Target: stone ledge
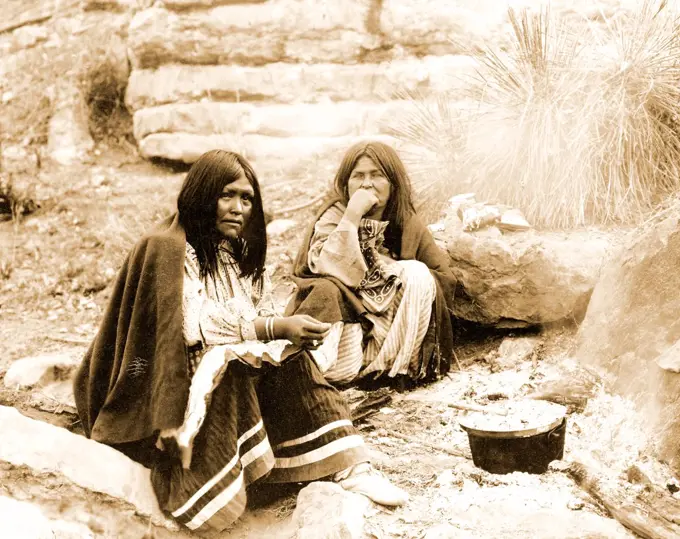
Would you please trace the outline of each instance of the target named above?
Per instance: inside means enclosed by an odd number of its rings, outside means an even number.
[[[193,163],[199,156],[207,151],[218,148],[236,151],[254,161],[268,159],[330,159],[335,158],[339,161],[344,151],[354,143],[365,139],[378,140],[396,146],[396,140],[386,135],[330,137],[291,137],[285,138],[256,135],[237,136],[232,134],[200,135],[185,133],[158,133],[150,135],[138,142],[141,155],[146,158],[159,158],[188,163]]]
[[[413,105],[405,100],[380,103],[341,102],[337,103],[256,105],[245,103],[206,102],[164,105],[140,110],[134,114],[134,135],[137,141],[155,133],[173,133],[178,132],[202,135],[235,134],[243,135],[262,135],[272,137],[333,137],[368,134],[386,134],[385,126],[388,119],[392,120],[410,111]]]
[[[466,56],[449,55],[438,57],[411,58],[382,63],[349,65],[333,64],[295,64],[275,63],[259,67],[216,65],[197,66],[185,65],[164,65],[156,69],[140,69],[132,71],[126,94],[126,104],[131,111],[162,104],[197,101],[206,98],[216,101],[243,101],[258,102],[267,101],[283,103],[331,101],[374,101],[393,98],[403,91],[417,91],[424,95],[446,91],[459,91],[468,85],[475,69],[474,59]]]
[[[366,32],[366,19],[369,7],[369,0],[353,0],[316,4],[310,0],[275,0],[262,4],[236,4],[220,6],[206,10],[179,13],[156,7],[138,12],[129,25],[129,46],[132,65],[136,68],[156,67],[168,63],[201,64],[230,64],[261,65],[278,61],[296,62],[313,60],[339,62],[356,61],[364,50],[377,47],[376,38]]]

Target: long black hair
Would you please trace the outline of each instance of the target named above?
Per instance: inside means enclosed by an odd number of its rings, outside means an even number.
[[[410,179],[403,163],[395,150],[386,144],[378,141],[362,141],[350,147],[344,155],[334,180],[334,187],[337,194],[347,203],[349,199],[348,185],[350,177],[358,161],[363,157],[369,157],[391,183],[391,191],[382,218],[390,222],[385,232],[385,245],[396,254],[400,254],[401,248],[401,237],[404,225],[410,216],[415,213]]]
[[[264,269],[267,247],[266,226],[259,182],[253,169],[246,159],[234,152],[222,150],[212,150],[201,155],[188,172],[178,196],[177,205],[180,223],[185,230],[188,243],[195,249],[198,258],[201,278],[216,275],[218,246],[224,239],[216,230],[216,217],[218,200],[225,186],[238,180],[243,172],[254,190],[252,212],[240,237],[230,241],[235,259],[239,266],[241,276],[260,280]]]

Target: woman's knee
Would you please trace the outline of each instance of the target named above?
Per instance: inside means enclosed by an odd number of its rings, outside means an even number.
[[[408,282],[412,281],[419,282],[424,282],[433,279],[432,275],[427,265],[417,260],[403,260],[398,262],[402,269],[402,282]]]

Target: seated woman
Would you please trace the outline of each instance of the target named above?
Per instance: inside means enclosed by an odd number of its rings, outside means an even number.
[[[455,280],[449,269],[447,257],[436,245],[431,234],[418,217],[413,207],[410,181],[402,161],[391,147],[379,142],[362,142],[351,147],[344,156],[335,178],[335,197],[325,204],[310,227],[295,263],[294,273],[298,289],[287,309],[288,313],[307,314],[321,321],[333,324],[331,335],[316,354],[322,357],[319,364],[327,380],[341,385],[366,377],[407,376],[411,380],[432,379],[448,371],[453,351],[450,309],[453,300]]]
[[[263,210],[257,177],[247,161],[235,153],[215,150],[201,156],[187,174],[177,201],[178,212],[164,221],[133,248],[117,278],[103,322],[80,367],[75,382],[76,405],[87,436],[113,446],[152,469],[151,478],[161,508],[192,530],[214,533],[231,525],[244,511],[248,486],[256,482],[303,482],[327,478],[385,505],[401,505],[407,496],[371,467],[363,441],[353,426],[343,398],[323,377],[310,355],[327,335],[329,326],[305,315],[277,317],[264,265],[267,245]]]

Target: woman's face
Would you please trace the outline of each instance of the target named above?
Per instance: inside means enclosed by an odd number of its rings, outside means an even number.
[[[254,198],[254,190],[243,171],[241,171],[240,177],[235,181],[226,185],[218,200],[217,205],[216,227],[219,233],[225,238],[234,239],[238,238],[247,225],[253,210]]]
[[[380,202],[371,210],[372,214],[382,213],[386,206],[391,194],[391,184],[389,180],[369,156],[362,156],[357,162],[350,175],[348,182],[348,194],[350,199],[358,189],[371,189]]]

